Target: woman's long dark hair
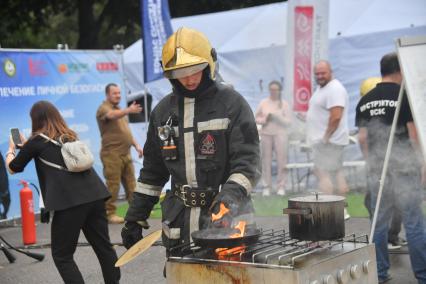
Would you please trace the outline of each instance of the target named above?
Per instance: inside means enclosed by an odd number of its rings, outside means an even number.
[[[61,115],[56,107],[51,103],[47,101],[37,101],[32,107],[30,111],[30,115],[32,122],[32,137],[42,133],[52,139],[58,140],[61,136],[69,141],[73,141],[77,139],[77,135],[74,131],[69,128]]]

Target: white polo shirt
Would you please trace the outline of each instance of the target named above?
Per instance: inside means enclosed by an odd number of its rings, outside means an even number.
[[[318,87],[311,98],[309,104],[306,121],[307,127],[307,140],[310,145],[321,142],[327,129],[330,113],[330,109],[333,107],[340,106],[344,108],[343,115],[338,127],[330,138],[330,143],[341,145],[347,145],[349,142],[349,135],[347,113],[347,109],[349,104],[347,91],[341,83],[336,79],[333,79],[323,87]]]

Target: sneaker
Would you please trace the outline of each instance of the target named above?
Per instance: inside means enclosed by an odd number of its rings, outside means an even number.
[[[397,250],[401,248],[401,245],[398,244],[394,242],[388,242],[388,250]]]
[[[344,220],[347,220],[351,218],[349,217],[351,217],[347,211],[346,207],[345,209],[344,207]]]
[[[110,215],[106,218],[108,219],[108,223],[113,224],[120,224],[124,223],[124,218],[121,217],[114,214],[112,215]]]
[[[392,250],[393,249],[398,249],[402,247],[403,246],[407,245],[407,241],[404,239],[399,237],[395,240],[389,240],[388,245],[388,249]]]
[[[265,197],[270,196],[270,190],[268,189],[264,189],[262,193],[262,197],[263,196]]]
[[[402,246],[406,246],[408,243],[404,238],[398,237],[398,241],[397,239],[398,244]]]
[[[277,195],[282,196],[286,195],[285,194],[285,190],[283,189],[281,189],[277,191]]]

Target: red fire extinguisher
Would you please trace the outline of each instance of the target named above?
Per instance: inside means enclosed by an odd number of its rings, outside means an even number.
[[[24,186],[20,191],[21,216],[22,222],[22,233],[23,241],[24,245],[27,245],[36,243],[36,230],[35,225],[34,204],[32,190],[28,186],[28,182],[21,180],[20,183]]]

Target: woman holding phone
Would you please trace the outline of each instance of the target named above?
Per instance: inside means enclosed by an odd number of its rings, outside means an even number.
[[[73,257],[81,230],[94,250],[100,263],[105,283],[119,283],[120,275],[119,269],[114,267],[117,257],[116,253],[112,246],[109,238],[108,225],[104,203],[110,196],[105,186],[93,168],[80,172],[71,172],[50,166],[42,162],[40,158],[59,165],[66,168],[61,152],[61,147],[47,140],[43,135],[53,140],[72,141],[78,140],[76,133],[68,127],[61,115],[54,105],[46,101],[38,101],[32,107],[30,113],[32,124],[32,133],[27,142],[21,134],[22,146],[17,154],[15,143],[10,138],[9,149],[6,155],[6,165],[11,174],[23,171],[27,164],[34,159],[42,195],[46,209],[54,212],[51,228],[51,247],[53,260],[62,278],[65,283],[85,283]]]

